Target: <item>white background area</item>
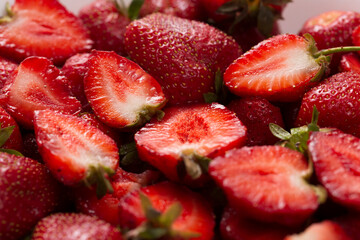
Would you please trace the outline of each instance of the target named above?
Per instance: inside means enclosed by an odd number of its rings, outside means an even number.
[[[280,21],[280,26],[283,33],[297,33],[300,29],[304,22],[310,17],[315,16],[323,12],[333,10],[349,10],[356,11],[360,12],[360,0],[293,0],[293,2],[288,5],[283,15],[284,20]],[[94,0],[60,0],[60,2],[66,6],[71,11],[76,14],[81,7],[93,1]],[[14,3],[14,0],[0,0],[0,13],[2,12],[6,2]],[[124,0],[129,1],[131,0]]]

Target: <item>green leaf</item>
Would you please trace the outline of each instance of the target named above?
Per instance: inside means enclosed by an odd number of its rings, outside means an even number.
[[[216,93],[210,92],[206,93],[204,93],[203,96],[205,103],[213,103],[218,101],[218,97]]]
[[[8,149],[0,148],[0,152],[3,152],[11,154],[18,156],[19,156],[23,157],[23,153],[22,155],[21,153],[17,151],[12,149]]]
[[[128,15],[129,19],[134,20],[138,18],[139,14],[141,8],[144,3],[145,0],[133,0],[130,5],[128,11]]]
[[[273,28],[275,21],[275,17],[274,13],[271,8],[267,6],[262,3],[260,3],[258,16],[257,19],[257,27],[260,32],[266,37],[270,37],[272,34]]]
[[[317,126],[319,115],[319,113],[315,105],[314,105],[312,114],[312,118],[311,122],[308,126],[308,130],[311,131],[319,131],[320,129],[318,125]]]
[[[5,143],[10,137],[14,130],[15,126],[7,126],[9,127],[1,128],[0,129],[0,147],[4,145]]]
[[[167,228],[170,228],[175,220],[180,216],[182,211],[182,207],[180,203],[176,202],[177,203],[172,204],[160,217],[159,221],[161,225]]]
[[[122,156],[124,156],[129,153],[132,152],[136,151],[136,142],[134,141],[126,144],[124,144],[122,145],[119,150],[119,154]]]
[[[236,13],[237,12],[245,8],[247,8],[248,5],[246,0],[231,0],[227,2],[226,2],[222,5],[216,10],[216,13],[221,14],[231,15],[235,15]]]
[[[138,237],[140,238],[138,239],[146,239],[144,240],[151,239],[160,239],[165,236],[168,232],[167,229],[161,228],[146,228],[145,231],[139,233]]]
[[[284,129],[278,125],[273,123],[270,123],[269,126],[269,128],[272,134],[276,137],[282,140],[289,140],[291,138],[291,134]]]

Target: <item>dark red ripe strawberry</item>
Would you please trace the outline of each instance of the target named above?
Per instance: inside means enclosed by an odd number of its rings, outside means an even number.
[[[221,235],[223,240],[278,240],[283,240],[290,232],[290,230],[284,227],[272,224],[267,224],[249,219],[243,216],[233,208],[227,207],[224,211],[221,219],[220,226]]]
[[[311,43],[306,39],[297,35],[285,34],[273,37],[263,41],[244,54],[228,67],[224,75],[224,82],[231,92],[241,97],[252,96],[258,96],[263,97],[271,101],[288,102],[299,100],[302,96],[314,83],[311,81],[322,68],[310,52]]]
[[[7,80],[14,72],[18,66],[17,64],[11,61],[0,56],[0,90],[5,84],[5,83]]]
[[[342,228],[340,225],[333,221],[327,220],[318,223],[314,223],[305,229],[305,231],[299,234],[295,234],[290,236],[288,236],[283,240],[310,240],[308,239],[315,240],[353,240],[353,238],[350,238]]]
[[[120,217],[121,221],[120,226],[123,228],[133,229],[141,225],[147,220],[144,211],[139,194],[145,195],[151,203],[153,209],[157,210],[160,213],[164,213],[174,204],[180,204],[181,208],[180,216],[177,217],[170,227],[177,232],[194,234],[194,236],[186,239],[209,240],[214,236],[213,230],[215,223],[213,214],[205,199],[184,187],[170,182],[163,182],[142,188],[139,191],[131,192],[122,199],[120,203]],[[187,238],[183,237],[169,236],[164,239],[185,239]]]
[[[247,98],[244,98],[233,100],[226,106],[235,113],[240,120],[247,128],[247,139],[245,145],[249,146],[260,145],[270,145],[275,144],[278,140],[271,132],[269,129],[269,124],[274,123],[284,128],[284,125],[281,113],[279,108],[273,105],[265,99],[260,97],[251,97]]]
[[[93,2],[86,6],[82,8],[79,12],[79,17],[90,32],[91,39],[95,42],[93,48],[99,50],[114,51],[120,55],[126,55],[124,47],[124,35],[126,28],[126,26],[130,23],[130,19],[119,12],[115,5],[115,1],[107,0],[94,0]]]
[[[301,224],[316,210],[319,204],[319,198],[313,186],[309,185],[305,180],[310,175],[310,169],[304,156],[299,152],[280,146],[257,146],[253,147],[245,147],[228,151],[224,157],[217,157],[210,163],[209,172],[212,177],[216,182],[224,191],[231,207],[242,213],[246,216],[263,221],[277,223],[290,226]]]
[[[147,121],[165,104],[166,100],[164,95],[158,82],[135,63],[113,52],[97,51],[94,50],[88,62],[88,71],[84,81],[84,85],[85,93],[90,104],[95,113],[100,119],[104,123],[112,127],[119,128],[140,126]]]
[[[322,127],[332,127],[337,128],[343,131],[360,137],[360,126],[359,128],[360,112],[356,110],[360,107],[360,103],[358,100],[360,96],[360,75],[352,72],[342,72],[344,73],[339,73],[328,78],[323,81],[317,86],[308,91],[303,98],[297,118],[296,123],[297,126],[302,126],[311,122],[313,107],[316,106],[319,112],[319,116],[318,125]]]
[[[352,41],[353,45],[358,46],[360,46],[360,23],[352,32]]]
[[[79,52],[89,51],[93,42],[89,39],[87,31],[78,18],[68,11],[56,0],[16,0],[11,9],[12,12],[10,17],[0,25],[0,37],[2,40],[0,44],[0,54],[7,57],[15,60],[19,62],[30,56],[42,56],[48,58],[56,64],[61,64],[69,57]]]
[[[101,187],[102,181],[105,181],[106,174],[113,174],[118,165],[119,158],[118,149],[115,142],[98,128],[89,124],[84,120],[78,117],[59,113],[49,110],[35,111],[34,122],[36,137],[40,152],[46,165],[57,179],[66,185],[74,185],[83,182],[90,184],[97,183],[97,187]]]
[[[26,128],[33,128],[33,115],[35,110],[50,109],[65,113],[74,114],[78,113],[81,108],[79,101],[72,97],[67,84],[67,80],[53,64],[48,59],[41,57],[30,57],[23,61],[7,83],[5,85],[2,90],[1,103],[4,107],[15,119],[18,123]]]
[[[343,133],[339,131],[334,131],[332,132],[316,132],[312,133],[308,142],[310,155],[313,162],[316,174],[320,182],[327,190],[330,196],[335,202],[353,209],[360,210],[360,195],[358,175],[360,167],[360,139],[348,134]]]
[[[202,5],[201,0],[159,0],[145,0],[141,8],[140,12],[140,16],[143,17],[152,13],[159,12],[180,17],[193,20],[199,20],[204,19],[204,14]]]
[[[0,106],[0,124],[2,129],[4,128],[13,126],[14,128],[10,136],[6,141],[1,147],[2,148],[9,149],[13,149],[22,152],[23,148],[23,143],[21,134],[18,125],[14,119],[2,108]]]
[[[46,167],[34,160],[5,153],[0,153],[0,224],[0,239],[15,240],[30,232],[32,228],[38,221],[52,212],[58,206],[60,193],[60,187],[55,179],[52,178]]]
[[[192,182],[192,180],[183,178],[190,176],[195,179],[201,176],[206,169],[203,168],[201,162],[206,158],[212,158],[221,155],[227,150],[244,145],[245,140],[246,128],[233,113],[220,104],[214,103],[212,104],[202,104],[183,107],[173,107],[165,109],[165,117],[160,121],[154,120],[146,125],[135,134],[135,139],[139,156],[143,160],[149,163],[157,168],[166,175],[169,179],[178,181],[183,180]],[[179,171],[179,167],[185,164],[186,171],[184,177]]]
[[[359,56],[355,53],[347,53],[349,54],[344,54],[341,58],[340,62],[339,69],[341,72],[348,71],[352,71],[357,73],[360,74],[360,60]]]
[[[139,20],[132,22],[128,27],[125,34],[125,41],[126,49],[131,58],[142,67],[160,83],[170,104],[182,104],[198,102],[204,102],[203,94],[215,91],[214,85],[216,72],[218,71],[223,72],[229,64],[241,54],[241,49],[233,39],[217,29],[206,24],[199,22],[163,14],[158,13],[149,15]]]
[[[72,213],[58,213],[47,217],[43,219],[36,225],[32,238],[32,240],[77,240],[81,239],[104,240],[123,240],[122,236],[119,230],[108,223],[95,217],[82,214]]]
[[[91,108],[86,97],[84,90],[84,78],[86,73],[88,69],[87,62],[90,57],[90,53],[79,53],[67,59],[61,70],[64,75],[66,76],[71,92],[81,103],[83,111],[91,111]]]

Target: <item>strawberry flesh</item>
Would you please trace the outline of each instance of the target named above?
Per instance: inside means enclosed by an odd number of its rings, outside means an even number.
[[[348,54],[344,54],[341,58],[339,68],[341,72],[348,71],[352,71],[357,73],[360,74],[360,59],[358,55],[359,54],[353,53],[346,53]]]
[[[318,196],[312,187],[306,183],[305,179],[309,174],[309,167],[304,156],[300,153],[280,146],[255,146],[253,147],[245,147],[228,151],[225,156],[216,158],[210,163],[209,172],[211,176],[224,191],[231,207],[251,218],[267,222],[278,223],[289,226],[295,226],[304,222],[317,208],[319,204]]]

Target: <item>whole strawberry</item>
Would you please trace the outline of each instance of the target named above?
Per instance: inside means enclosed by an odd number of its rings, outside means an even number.
[[[32,240],[101,240],[123,240],[122,236],[119,230],[108,223],[95,217],[82,214],[72,213],[58,213],[42,219],[36,226],[33,233]]]
[[[0,240],[15,240],[30,232],[32,228],[38,221],[52,212],[59,205],[60,187],[57,182],[51,175],[45,166],[34,160],[5,153],[0,153],[0,229]]]
[[[164,14],[156,13],[147,16],[139,20],[132,22],[127,28],[125,35],[125,41],[126,49],[131,58],[141,66],[160,83],[170,104],[183,104],[199,102],[204,102],[203,95],[210,92],[215,93],[215,77],[217,72],[223,72],[228,65],[241,54],[241,49],[233,39],[217,29],[206,24]]]
[[[0,90],[5,84],[5,83],[10,76],[16,69],[19,66],[14,62],[0,56]]]
[[[318,85],[310,90],[304,95],[297,118],[295,125],[300,126],[310,123],[313,109],[315,105],[319,112],[319,116],[318,125],[321,127],[333,127],[356,136],[360,136],[360,125],[359,127],[360,114],[357,110],[360,106],[360,102],[358,101],[360,94],[360,75],[352,72],[342,72],[334,75],[326,79]]]

